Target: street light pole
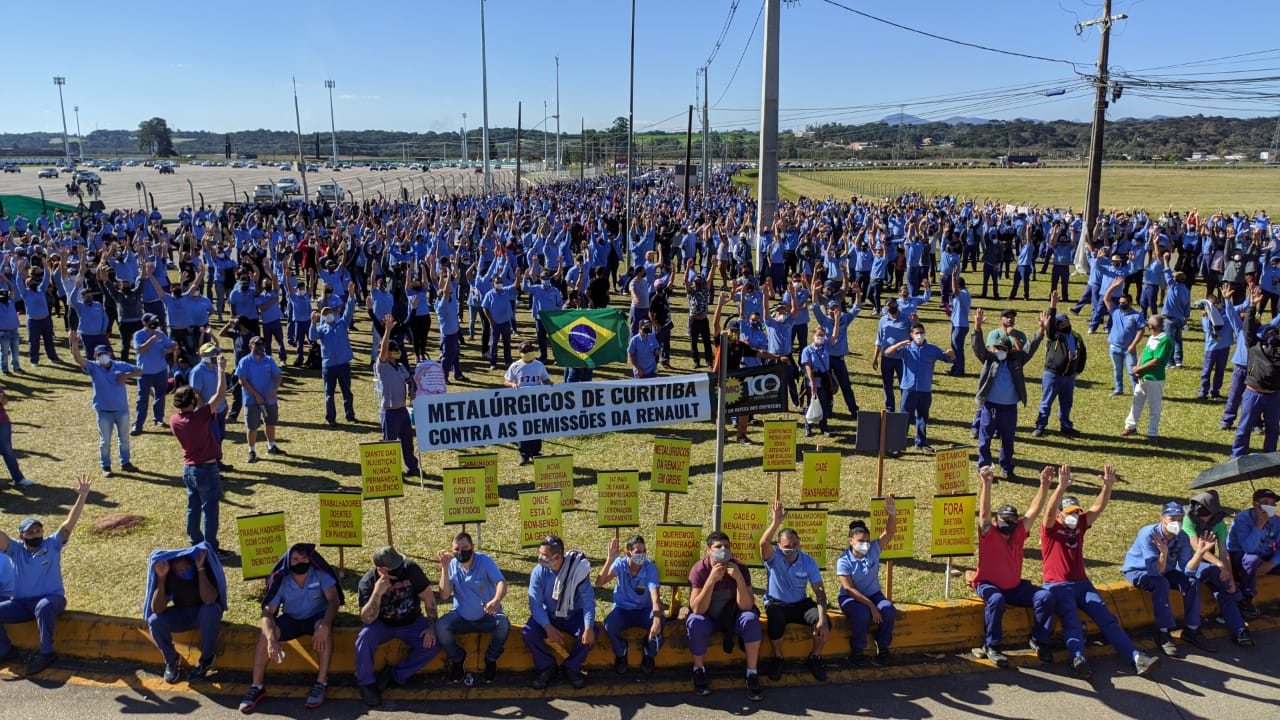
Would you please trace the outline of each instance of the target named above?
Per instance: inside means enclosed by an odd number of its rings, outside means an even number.
[[[81,132],[78,114],[78,105],[73,107],[73,110],[75,114],[77,131],[78,152],[80,161],[82,161],[84,157],[83,148],[83,137]]]
[[[329,100],[331,115],[331,140],[332,144],[331,163],[335,168],[338,162],[338,152],[336,140],[336,126],[333,103],[333,91],[336,83],[332,80],[326,80],[325,85],[329,92]]]
[[[303,198],[309,198],[309,193],[306,172],[306,164],[305,157],[303,152],[300,125],[300,113],[296,89],[296,78],[293,78],[293,85],[295,108],[295,117],[297,133],[297,148],[299,163],[299,168],[303,189]]]
[[[463,112],[462,115],[463,122],[462,127],[461,148],[462,156],[461,160],[464,166],[469,162],[469,154],[467,146],[467,136],[466,125],[467,113]]]
[[[482,135],[483,148],[482,153],[484,190],[488,192],[491,187],[488,124],[487,71],[487,63],[485,41],[484,0],[480,0],[482,65],[483,128]]]
[[[557,122],[556,149],[556,169],[557,173],[561,170],[562,162],[561,131],[560,118],[559,78],[559,63],[558,56],[555,57],[556,73],[555,89],[556,91],[556,109],[555,118]]]
[[[64,105],[62,88],[65,84],[65,77],[61,76],[54,76],[53,81],[58,89],[60,104],[63,129],[64,161],[69,165],[70,163],[70,157],[68,137],[67,126],[65,115],[65,105]]]
[[[634,135],[634,80],[635,58],[635,18],[636,4],[635,0],[631,0],[629,83],[628,131],[627,140],[627,172],[625,194],[625,213],[624,240],[623,244],[627,255],[627,266],[630,271],[634,266],[634,259],[631,254],[632,190],[634,167],[633,145]]]

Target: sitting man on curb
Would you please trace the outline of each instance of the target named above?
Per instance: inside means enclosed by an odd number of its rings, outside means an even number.
[[[812,628],[812,649],[805,662],[816,680],[823,681],[828,677],[821,658],[821,652],[829,636],[830,625],[827,613],[827,600],[820,567],[814,558],[801,550],[799,536],[793,528],[781,528],[787,514],[780,499],[772,505],[769,525],[762,534],[759,543],[760,556],[767,569],[768,583],[765,596],[766,628],[773,652],[769,668],[769,678],[774,681],[782,679],[783,649],[782,637],[788,624],[803,624]],[[808,598],[807,589],[811,584],[816,600]],[[776,533],[778,537],[776,552],[772,542]]]
[[[569,683],[578,690],[586,684],[580,669],[595,639],[595,599],[590,577],[590,560],[580,551],[571,551],[566,555],[562,538],[552,535],[544,538],[538,548],[538,565],[530,575],[528,594],[530,619],[522,628],[522,638],[531,655],[538,674],[532,684],[533,689],[545,689],[554,681],[559,671],[556,664],[557,657],[562,659],[562,669]],[[577,639],[577,646],[569,653],[565,647],[566,635]]]
[[[723,532],[715,531],[707,535],[705,557],[691,567],[689,575],[691,589],[686,629],[689,650],[693,660],[693,684],[695,693],[704,696],[711,692],[704,664],[711,634],[717,630],[722,631],[724,652],[731,653],[735,634],[743,646],[746,654],[746,683],[748,699],[759,701],[763,699],[757,669],[762,634],[751,583],[750,572],[744,564],[733,557],[729,537]]]
[[[226,609],[226,581],[220,562],[210,542],[202,542],[180,550],[156,550],[152,552],[149,563],[150,570],[144,604],[144,614],[153,642],[161,652],[164,662],[163,680],[170,685],[178,682],[182,662],[173,642],[173,633],[199,629],[201,657],[189,673],[189,681],[204,681],[214,661],[221,619]]]
[[[1034,621],[1030,645],[1044,663],[1053,660],[1050,648],[1053,603],[1050,592],[1023,578],[1024,548],[1035,520],[1041,513],[1053,479],[1054,468],[1047,466],[1041,471],[1039,488],[1025,515],[1020,515],[1012,504],[1004,504],[997,510],[993,521],[991,509],[991,487],[995,479],[993,469],[987,465],[979,470],[978,558],[976,570],[968,580],[984,604],[985,639],[982,654],[997,667],[1008,667],[1008,657],[998,648],[1003,639],[1003,616],[1008,605],[1033,608]]]
[[[1270,489],[1260,489],[1253,492],[1252,507],[1241,511],[1233,520],[1227,540],[1227,548],[1234,576],[1244,597],[1239,607],[1246,618],[1256,618],[1261,614],[1252,603],[1257,594],[1257,575],[1280,575],[1280,553],[1277,549],[1277,544],[1280,540],[1280,520],[1277,516],[1277,501],[1280,497]]]
[[[1218,603],[1221,616],[1225,622],[1235,644],[1244,647],[1253,647],[1254,643],[1246,627],[1240,608],[1242,596],[1232,576],[1226,547],[1227,527],[1224,521],[1226,514],[1221,507],[1217,490],[1208,490],[1191,497],[1183,521],[1183,531],[1190,537],[1208,545],[1196,574],[1199,581],[1208,587]]]
[[[0,530],[0,553],[7,555],[14,568],[13,599],[0,601],[0,658],[6,656],[12,647],[4,630],[5,625],[36,620],[40,639],[39,654],[29,662],[25,674],[30,677],[46,669],[54,660],[53,641],[57,616],[67,607],[61,565],[62,549],[66,545],[83,509],[92,484],[86,475],[77,477],[77,498],[66,519],[53,536],[45,538],[43,522],[36,518],[26,518],[18,526],[17,542]]]
[[[626,554],[621,556],[618,538],[611,541],[607,551],[607,558],[595,582],[595,587],[604,588],[610,580],[616,580],[613,596],[614,606],[604,621],[604,628],[611,644],[615,659],[614,667],[617,674],[626,674],[628,642],[621,634],[629,628],[638,627],[649,630],[643,647],[642,672],[649,675],[654,671],[656,655],[663,642],[664,617],[659,594],[659,573],[657,565],[647,557],[645,539],[639,535],[632,535],[626,542]]]
[[[1157,523],[1141,527],[1124,560],[1121,571],[1133,586],[1150,592],[1157,631],[1157,644],[1167,657],[1179,657],[1180,653],[1171,633],[1176,624],[1169,598],[1171,589],[1179,591],[1182,596],[1185,620],[1180,639],[1203,650],[1214,652],[1200,630],[1200,588],[1195,576],[1202,564],[1205,553],[1213,546],[1183,532],[1184,511],[1180,503],[1170,502],[1164,505]]]
[[[434,627],[437,615],[435,598],[426,575],[416,563],[403,557],[392,546],[382,546],[373,553],[374,567],[361,578],[358,587],[361,627],[355,642],[356,680],[366,706],[375,707],[381,704],[381,693],[392,683],[404,685],[439,653]],[[375,677],[374,667],[378,647],[397,637],[408,646],[409,652],[397,665],[387,667]]]
[[[450,550],[441,550],[437,555],[442,568],[439,586],[440,603],[453,599],[454,607],[437,622],[437,638],[451,664],[449,682],[464,681],[466,653],[457,643],[456,635],[472,633],[486,633],[491,637],[485,654],[484,683],[491,684],[496,679],[497,661],[503,653],[510,631],[510,621],[503,612],[502,603],[507,591],[507,581],[490,556],[475,551],[471,535],[465,531],[455,534]]]
[[[1111,465],[1107,464],[1101,477],[1102,491],[1086,513],[1076,498],[1064,495],[1073,482],[1069,466],[1063,466],[1059,472],[1059,484],[1046,508],[1041,530],[1044,587],[1053,595],[1054,611],[1062,621],[1064,638],[1076,676],[1082,679],[1091,677],[1092,671],[1084,655],[1085,637],[1078,611],[1082,610],[1091,618],[1121,658],[1129,658],[1138,675],[1147,675],[1157,664],[1160,658],[1138,651],[1086,575],[1084,557],[1084,534],[1095,524],[1108,503],[1117,478]]]
[[[305,701],[305,708],[314,709],[323,703],[327,693],[329,668],[333,652],[332,627],[339,609],[344,603],[343,593],[332,568],[315,549],[314,544],[300,543],[292,546],[277,563],[267,581],[262,604],[261,632],[254,655],[252,684],[238,707],[241,713],[251,713],[266,695],[264,680],[268,660],[283,662],[284,654],[281,643],[311,634],[318,665],[317,678]]]

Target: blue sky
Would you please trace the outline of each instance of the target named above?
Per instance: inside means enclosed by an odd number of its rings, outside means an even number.
[[[482,123],[479,0],[255,2],[233,0],[196,3],[64,0],[56,4],[6,2],[6,33],[5,113],[0,114],[0,131],[62,130],[54,75],[63,75],[69,132],[76,133],[73,106],[80,105],[81,130],[133,128],[144,118],[163,116],[172,128],[220,131],[294,128],[291,76],[297,78],[303,132],[330,128],[326,78],[335,80],[334,109],[339,129],[457,130],[466,111],[469,129]],[[802,0],[781,10],[781,127],[800,130],[808,123],[874,121],[898,111],[937,120],[954,115],[997,118],[1088,119],[1093,96],[1070,65],[985,52],[927,38],[868,20],[821,0]],[[559,55],[562,129],[576,132],[581,119],[599,129],[628,112],[628,0],[486,0],[490,125],[515,126],[517,101],[523,101],[526,129],[543,122],[543,102],[555,114],[555,57]],[[1204,0],[1115,0],[1113,11],[1130,15],[1113,32],[1111,64],[1139,76],[1145,69],[1257,52],[1207,67],[1197,64],[1148,72],[1183,77],[1215,70],[1241,71],[1240,75],[1280,75],[1280,42],[1248,29],[1280,26],[1280,2],[1265,0],[1213,3],[1218,16],[1209,18]],[[849,7],[954,39],[1076,63],[1079,72],[1090,72],[1098,51],[1098,30],[1076,34],[1074,24],[1101,14],[1100,0],[977,0],[967,3],[932,0],[840,0]],[[698,102],[696,69],[708,62],[733,0],[641,0],[637,1],[635,127],[683,130],[688,103]],[[710,69],[711,123],[716,130],[758,126],[763,29],[762,0],[740,0]],[[1111,118],[1203,113],[1274,117],[1280,107],[1229,99],[1147,98],[1131,87],[1111,112]],[[75,31],[52,32],[57,23]]]

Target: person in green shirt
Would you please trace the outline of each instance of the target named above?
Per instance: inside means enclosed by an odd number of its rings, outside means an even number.
[[[1157,438],[1165,378],[1165,370],[1172,357],[1173,344],[1165,332],[1165,318],[1161,315],[1154,315],[1147,322],[1148,338],[1138,362],[1132,369],[1135,385],[1131,408],[1121,432],[1121,436],[1130,436],[1135,434],[1145,406],[1149,407],[1147,438],[1152,439]]]

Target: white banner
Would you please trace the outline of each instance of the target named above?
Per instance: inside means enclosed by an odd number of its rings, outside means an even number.
[[[709,379],[705,374],[693,375],[637,380],[573,383],[522,388],[508,388],[436,395],[419,394],[413,401],[414,416],[419,452],[424,452],[545,438],[612,432],[711,419]]]

